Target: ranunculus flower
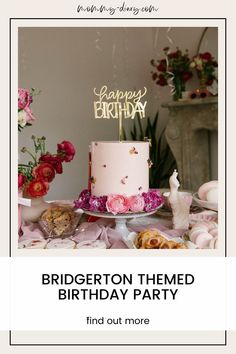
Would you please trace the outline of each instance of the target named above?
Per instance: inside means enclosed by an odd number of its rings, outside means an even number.
[[[25,127],[25,126],[27,122],[27,115],[25,111],[23,110],[22,110],[18,112],[18,125],[20,125],[20,127],[23,127],[21,128]]]
[[[63,141],[62,143],[58,144],[57,145],[57,149],[58,147],[57,154],[58,152],[59,156],[62,156],[64,162],[70,162],[74,157],[75,153],[75,149],[72,143],[68,141]]]
[[[41,163],[33,169],[32,174],[36,179],[41,179],[45,181],[50,182],[55,178],[55,171],[52,165],[48,163]]]
[[[46,162],[52,165],[54,168],[57,174],[62,174],[63,170],[62,164],[62,160],[59,156],[55,156],[50,154],[44,154],[46,155],[42,155],[39,159],[40,162]]]
[[[26,179],[25,175],[24,175],[21,173],[19,173],[18,176],[18,189],[22,187],[23,187],[24,183],[25,183]]]
[[[29,106],[32,102],[32,97],[28,89],[19,88],[18,91],[18,109],[25,109],[25,107]]]
[[[128,198],[129,206],[130,210],[133,212],[139,212],[143,211],[145,203],[144,200],[143,196],[139,195],[135,195],[137,196],[132,196]]]
[[[119,213],[124,213],[128,212],[129,208],[129,203],[127,198],[122,195],[109,195],[107,199],[106,206],[108,212],[110,212],[115,215]]]
[[[42,179],[35,179],[31,181],[30,181],[27,187],[26,192],[30,197],[35,198],[41,197],[47,194],[49,187],[49,183]]]

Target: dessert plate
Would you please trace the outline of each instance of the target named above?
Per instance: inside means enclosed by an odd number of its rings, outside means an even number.
[[[193,194],[193,199],[195,202],[195,203],[201,207],[212,210],[217,211],[218,211],[218,203],[211,202],[199,199],[198,193],[197,192]]]
[[[189,249],[195,249],[198,247],[190,241],[184,241],[182,238],[178,237],[168,237],[159,231],[160,235],[167,239],[169,241],[173,241],[179,243],[184,243],[187,247]],[[128,248],[133,249],[139,249],[135,246],[134,242],[137,236],[137,233],[135,232],[130,232],[127,237],[123,237],[122,239],[125,244],[126,244]]]

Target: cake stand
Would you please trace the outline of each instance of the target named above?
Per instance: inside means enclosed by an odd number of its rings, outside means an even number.
[[[127,220],[130,219],[148,216],[154,214],[157,210],[163,206],[163,204],[162,203],[159,207],[154,210],[147,212],[131,213],[133,212],[122,214],[113,215],[112,213],[106,212],[95,212],[83,209],[84,213],[88,215],[97,217],[113,219],[115,220],[115,230],[120,233],[122,237],[127,237],[130,232],[127,227]]]

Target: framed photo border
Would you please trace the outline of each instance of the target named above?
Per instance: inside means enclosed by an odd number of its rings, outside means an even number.
[[[224,199],[225,209],[225,243],[224,256],[227,257],[227,18],[224,17],[220,18],[86,18],[88,17],[80,18],[15,18],[10,17],[9,20],[9,171],[10,181],[12,176],[11,165],[11,156],[12,152],[11,143],[11,112],[11,81],[12,77],[11,72],[11,59],[12,55],[11,50],[11,37],[12,33],[11,28],[12,22],[16,20],[78,20],[93,20],[97,21],[102,20],[159,20],[211,20],[224,20],[225,38],[225,66],[224,70],[225,78],[225,93],[224,97],[225,101],[225,134],[224,139],[225,147],[225,195]],[[115,347],[176,347],[174,346],[183,347],[226,347],[228,334],[227,330],[224,331],[224,343],[149,343],[84,343],[12,343],[12,331],[8,330],[9,346],[28,347],[35,347],[33,346],[42,347]],[[9,257],[12,258],[12,246],[11,237],[12,233],[11,220],[11,212],[12,208],[11,201],[11,182],[9,188]]]

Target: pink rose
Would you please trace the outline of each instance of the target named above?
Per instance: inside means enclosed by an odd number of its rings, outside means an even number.
[[[27,123],[30,123],[35,120],[35,118],[32,112],[32,111],[29,106],[26,106],[24,109],[24,110],[26,113],[26,119]]]
[[[137,196],[132,196],[128,198],[130,210],[133,212],[140,212],[144,210],[145,201],[144,200],[143,196],[139,195],[135,195]]]
[[[121,195],[109,195],[107,199],[106,206],[108,212],[110,212],[115,215],[119,213],[124,213],[128,212],[129,208],[129,203],[128,198],[125,197]]]
[[[60,157],[66,162],[70,162],[74,157],[75,153],[75,149],[73,145],[73,144],[68,141],[63,141],[62,143],[58,144],[57,145],[57,152]]]
[[[32,97],[28,89],[19,88],[18,91],[18,109],[23,109],[28,106],[32,103]]]

